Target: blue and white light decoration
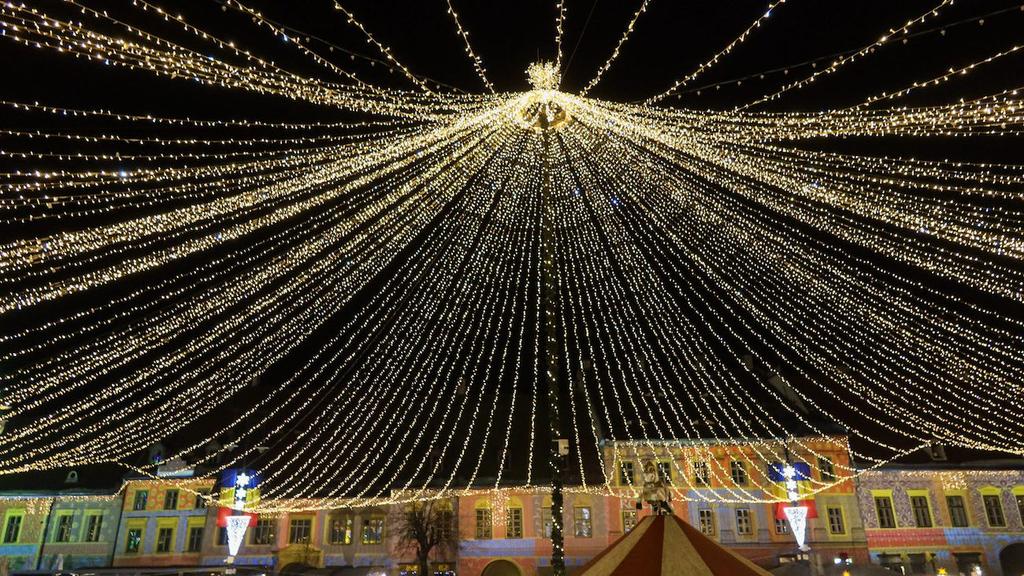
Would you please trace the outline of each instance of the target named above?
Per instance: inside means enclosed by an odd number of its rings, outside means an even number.
[[[259,498],[259,474],[249,469],[229,469],[222,472],[220,500],[222,507],[218,515],[218,524],[226,528],[227,534],[229,556],[227,562],[232,563],[244,538],[245,531],[250,524],[254,515],[244,511],[248,508],[256,504]]]

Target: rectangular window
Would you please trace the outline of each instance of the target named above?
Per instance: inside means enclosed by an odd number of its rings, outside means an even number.
[[[623,510],[622,514],[623,532],[628,532],[632,530],[636,526],[638,519],[637,515],[637,511],[635,510]]]
[[[204,492],[200,492],[195,495],[194,509],[203,509],[207,508],[208,504],[206,497],[209,495]]]
[[[592,537],[592,519],[590,507],[574,507],[574,535],[577,537],[587,538]]]
[[[174,533],[174,529],[169,527],[160,527],[157,532],[156,549],[156,553],[168,553],[172,551]]]
[[[1016,501],[1019,516],[1021,520],[1022,524],[1024,524],[1024,495],[1016,495],[1015,499]]]
[[[664,484],[668,485],[672,484],[672,471],[670,462],[657,462],[657,472],[659,480]]]
[[[177,489],[170,489],[165,492],[164,507],[165,510],[173,510],[177,509],[178,500],[179,492]]]
[[[1000,495],[984,495],[983,500],[989,527],[1005,527],[1006,524]]]
[[[710,470],[707,462],[693,462],[694,483],[698,486],[710,486]]]
[[[523,537],[523,508],[509,508],[507,512],[506,521],[506,538],[513,538],[517,539]]]
[[[838,507],[827,507],[827,513],[829,529],[830,534],[836,535],[845,533],[845,529],[844,518],[842,508]]]
[[[748,481],[748,477],[745,463],[741,461],[732,461],[730,464],[730,471],[733,482],[739,486],[745,486]]]
[[[834,465],[832,459],[826,456],[819,456],[817,461],[820,478],[823,482],[832,482],[836,480]]]
[[[329,534],[328,543],[336,545],[348,545],[352,544],[353,528],[353,518],[350,516],[335,516],[330,519],[329,530]]]
[[[716,534],[714,512],[710,509],[700,509],[698,512],[699,528],[702,533],[712,538]]]
[[[189,552],[200,552],[202,545],[202,541],[204,533],[204,526],[196,526],[190,528],[188,537],[187,550]]]
[[[272,518],[258,518],[256,524],[253,528],[251,543],[254,545],[269,545],[274,544],[276,532],[275,528],[276,524],[276,519]]]
[[[86,528],[84,540],[87,542],[99,542],[102,528],[102,522],[103,518],[102,514],[89,514],[86,518],[85,526]]]
[[[786,535],[790,534],[790,527],[788,522],[786,519],[775,518],[775,533],[778,535]]]
[[[546,507],[541,509],[541,520],[542,534],[544,538],[549,539],[551,538],[553,522],[552,521],[551,507]]]
[[[885,528],[889,529],[896,528],[896,524],[891,497],[885,496],[876,496],[874,499],[879,528]]]
[[[482,508],[475,509],[475,522],[476,526],[475,535],[476,539],[492,539],[492,518],[490,509]]]
[[[932,527],[932,523],[931,514],[929,506],[928,497],[924,495],[916,495],[910,497],[912,511],[913,511],[916,526],[920,528],[928,528]]]
[[[311,541],[310,538],[312,526],[312,519],[306,518],[298,518],[290,520],[289,543],[307,543]]]
[[[226,527],[219,527],[217,534],[217,540],[216,544],[219,546],[226,546],[228,543],[227,531]]]
[[[439,514],[439,521],[441,525],[442,537],[443,541],[450,541],[452,537],[454,526],[454,515],[451,509],[442,509]]]
[[[958,572],[962,574],[967,574],[972,575],[977,574],[981,574],[981,553],[953,553],[953,556],[956,563]]]
[[[125,550],[126,554],[138,554],[141,547],[143,531],[143,528],[130,528],[127,530],[126,541],[126,545]]]
[[[23,516],[19,514],[20,515],[12,515],[8,517],[6,525],[4,529],[3,543],[8,544],[13,543],[17,543],[19,539],[22,523]]]
[[[70,542],[71,538],[73,518],[72,514],[63,514],[58,517],[53,539],[54,542]]]
[[[951,495],[946,497],[947,505],[949,512],[952,527],[965,527],[969,526],[969,521],[963,496],[957,495]]]
[[[380,544],[383,542],[384,526],[384,518],[375,517],[373,518],[363,518],[362,541],[363,544]]]
[[[735,510],[736,522],[736,532],[740,535],[753,535],[753,526],[750,509],[746,508],[739,508]]]
[[[633,462],[620,462],[620,474],[619,481],[620,485],[629,486],[633,485],[635,482]]]
[[[139,490],[135,493],[132,510],[137,511],[141,511],[146,509],[147,502],[148,498],[148,490]]]

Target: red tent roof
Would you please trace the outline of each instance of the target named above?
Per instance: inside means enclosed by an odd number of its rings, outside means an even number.
[[[620,538],[583,567],[577,576],[771,576],[768,572],[737,554],[721,546],[676,516],[650,516],[645,518],[632,530]]]

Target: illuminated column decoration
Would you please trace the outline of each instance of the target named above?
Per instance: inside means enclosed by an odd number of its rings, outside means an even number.
[[[233,515],[227,517],[227,525],[226,525],[229,555],[229,559],[233,559],[237,554],[243,540],[245,533],[250,522],[250,516],[246,515]]]
[[[808,507],[797,505],[800,497],[798,485],[796,478],[797,474],[795,467],[787,463],[783,469],[785,481],[786,496],[792,505],[784,508],[785,515],[790,524],[791,528],[800,550],[806,552],[810,548],[805,544],[806,536],[806,529],[808,513]]]
[[[786,517],[790,524],[791,528],[800,550],[805,552],[810,549],[805,543],[806,535],[807,513],[808,509],[804,506],[786,506],[784,510]]]

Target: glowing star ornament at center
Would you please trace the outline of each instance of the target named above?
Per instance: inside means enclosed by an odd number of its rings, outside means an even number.
[[[789,523],[800,550],[805,551],[810,550],[805,544],[807,517],[808,507],[800,506],[789,506],[784,508],[784,512]]]

